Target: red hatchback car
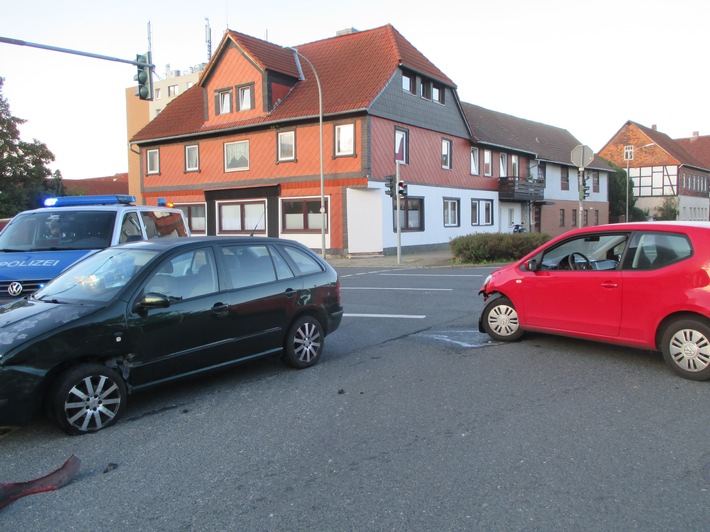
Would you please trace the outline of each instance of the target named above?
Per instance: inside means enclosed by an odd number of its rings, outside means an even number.
[[[479,321],[479,329],[498,341],[511,341],[519,339],[524,331],[536,331],[659,351],[672,370],[684,377],[695,380],[710,380],[710,222],[640,222],[589,227],[571,231],[555,238],[520,260],[493,272],[485,281],[480,291],[486,302]]]

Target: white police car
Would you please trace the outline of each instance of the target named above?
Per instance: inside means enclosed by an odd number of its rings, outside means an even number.
[[[0,303],[5,303],[25,296],[35,291],[76,261],[100,249],[132,241],[166,237],[180,237],[189,236],[189,231],[181,210],[164,207],[134,205],[136,197],[125,195],[108,195],[104,196],[70,196],[46,199],[44,208],[22,212],[15,216],[0,233]]]

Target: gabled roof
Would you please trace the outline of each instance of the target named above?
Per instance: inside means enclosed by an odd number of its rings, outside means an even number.
[[[233,31],[228,31],[198,83],[168,104],[160,114],[132,138],[135,142],[183,137],[214,131],[239,129],[260,124],[277,123],[296,119],[318,117],[319,103],[317,83],[310,66],[289,49]],[[417,72],[454,89],[456,85],[408,41],[390,24],[378,28],[342,35],[293,47],[313,64],[321,84],[324,116],[367,110],[390,81],[400,66]],[[220,54],[232,44],[237,46],[259,69],[299,79],[299,64],[304,77],[272,111],[256,118],[240,120],[237,115],[232,123],[205,126],[204,99],[210,96],[204,93],[204,87],[214,69],[219,67]]]
[[[581,144],[568,130],[520,118],[510,115],[490,110],[473,104],[462,102],[463,111],[470,126],[475,140],[480,143],[505,150],[516,151],[529,154],[539,160],[572,166],[571,157],[572,149]],[[610,167],[600,158],[596,157],[590,168],[610,170]]]
[[[634,125],[641,131],[654,143],[682,165],[690,166],[702,169],[707,169],[708,167],[695,157],[688,152],[683,146],[672,139],[666,134],[652,128],[649,128],[640,124],[629,120],[625,125]]]
[[[685,149],[690,155],[694,157],[706,168],[710,169],[710,136],[705,136],[693,135],[691,138],[685,138],[675,139],[675,142]]]

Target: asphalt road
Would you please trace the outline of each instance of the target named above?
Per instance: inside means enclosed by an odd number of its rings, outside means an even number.
[[[83,460],[79,475],[62,490],[25,497],[0,510],[2,530],[544,530],[701,530],[710,528],[710,415],[707,408],[708,383],[689,382],[669,372],[659,354],[542,335],[528,335],[514,344],[494,344],[475,327],[482,303],[476,292],[489,268],[340,268],[346,314],[340,329],[327,339],[327,354],[318,366],[302,371],[288,370],[275,358],[252,363],[232,371],[132,396],[125,419],[116,426],[93,435],[71,438],[43,421],[0,437],[0,482],[12,482],[42,476],[75,453]]]

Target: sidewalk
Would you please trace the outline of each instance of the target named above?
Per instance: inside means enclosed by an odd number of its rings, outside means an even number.
[[[397,262],[397,255],[365,255],[343,256],[327,256],[327,262],[334,267],[377,267],[410,268],[452,267],[456,266],[452,262],[452,255],[449,248],[435,250],[407,252],[402,249],[400,265]]]

